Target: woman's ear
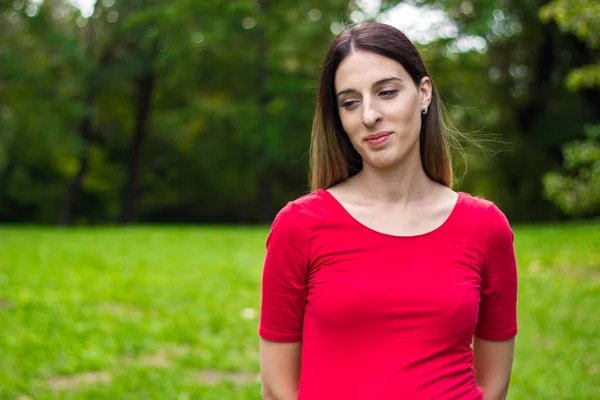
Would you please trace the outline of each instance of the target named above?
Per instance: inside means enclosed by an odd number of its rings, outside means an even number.
[[[431,104],[432,94],[433,89],[431,80],[428,76],[424,76],[421,80],[419,87],[421,102],[420,106],[423,108],[427,107]]]

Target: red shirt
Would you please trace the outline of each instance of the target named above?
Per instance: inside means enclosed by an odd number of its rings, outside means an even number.
[[[383,234],[366,227],[353,218],[328,191],[318,190],[285,205],[274,220],[268,239],[264,267],[259,335],[264,339],[277,342],[302,342],[302,360],[298,400],[411,400],[482,399],[481,391],[475,383],[471,345],[473,334],[485,340],[508,340],[517,334],[516,310],[517,276],[512,231],[505,216],[493,203],[461,192],[456,205],[447,220],[438,228],[426,234],[405,237]]]

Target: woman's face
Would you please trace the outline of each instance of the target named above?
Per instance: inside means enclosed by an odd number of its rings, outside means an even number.
[[[420,87],[416,85],[403,66],[394,60],[371,52],[359,51],[350,54],[340,64],[335,75],[335,88],[339,113],[343,127],[354,147],[363,159],[363,163],[378,168],[390,168],[419,154],[419,137],[421,126],[421,110],[430,104],[432,89],[431,82],[428,77],[423,78]]]

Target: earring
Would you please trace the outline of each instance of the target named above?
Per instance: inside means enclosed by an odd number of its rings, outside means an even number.
[[[428,105],[425,105],[422,110],[422,114],[425,114],[423,115],[427,114],[428,110]]]

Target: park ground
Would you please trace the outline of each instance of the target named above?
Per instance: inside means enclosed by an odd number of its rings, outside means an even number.
[[[259,400],[257,329],[261,271],[267,227],[167,227],[141,226],[126,228],[56,228],[0,226],[0,399],[146,399]],[[600,399],[600,229],[597,223],[580,223],[514,227],[520,280],[519,305],[520,329],[509,399]]]

